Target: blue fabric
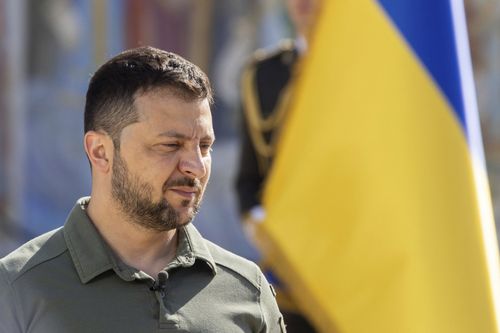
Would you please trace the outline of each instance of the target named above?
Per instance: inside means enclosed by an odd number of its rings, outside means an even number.
[[[446,0],[409,0],[405,1],[385,0],[378,1],[414,51],[442,91],[451,105],[457,117],[465,130],[464,109],[456,48],[450,2]]]

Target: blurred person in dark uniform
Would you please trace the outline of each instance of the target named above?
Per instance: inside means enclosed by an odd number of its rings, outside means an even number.
[[[296,38],[281,41],[277,47],[271,50],[257,50],[253,55],[244,70],[242,76],[242,107],[243,111],[239,168],[237,172],[236,185],[240,212],[244,229],[249,237],[254,241],[259,242],[255,238],[253,230],[254,225],[265,218],[265,212],[261,204],[262,191],[275,154],[275,148],[280,129],[287,111],[287,102],[289,98],[291,82],[301,57],[307,51],[307,39],[319,8],[321,0],[285,0],[289,16],[295,29]],[[314,328],[300,312],[281,281],[276,280],[275,285],[278,290],[278,301],[285,318],[288,332],[315,332]],[[265,263],[260,263],[266,271]]]

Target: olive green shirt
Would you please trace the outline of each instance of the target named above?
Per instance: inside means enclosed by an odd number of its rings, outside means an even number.
[[[179,243],[176,258],[163,270],[168,273],[163,289],[159,290],[157,282],[142,271],[129,267],[119,260],[102,238],[84,211],[88,198],[84,198],[79,201],[70,214],[64,226],[34,239],[0,260],[0,333],[32,332],[36,333],[127,332],[284,332],[283,320],[276,303],[273,291],[258,267],[253,263],[221,248],[202,237],[192,224],[179,230]]]

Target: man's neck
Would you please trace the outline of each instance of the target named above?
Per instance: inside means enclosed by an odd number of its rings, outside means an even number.
[[[152,277],[156,277],[159,271],[166,267],[176,256],[178,241],[178,233],[177,229],[161,232],[147,229],[134,223],[124,214],[120,210],[116,208],[116,204],[110,202],[106,204],[92,198],[86,210],[88,215],[103,238],[119,258],[126,264],[144,272]]]

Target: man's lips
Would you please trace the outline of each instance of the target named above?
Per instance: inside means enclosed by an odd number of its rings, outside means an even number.
[[[173,187],[169,188],[169,190],[179,195],[188,199],[192,199],[193,198],[197,195],[198,191],[198,189],[194,187],[190,187],[180,186],[178,187]]]

